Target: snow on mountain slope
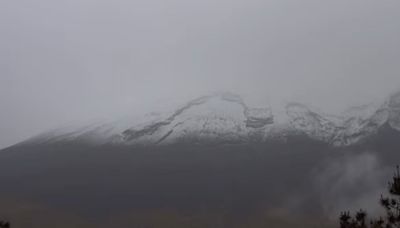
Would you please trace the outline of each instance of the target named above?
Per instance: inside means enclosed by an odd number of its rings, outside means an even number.
[[[287,115],[289,116],[289,120],[292,126],[296,129],[304,133],[310,137],[316,139],[323,141],[331,141],[335,135],[339,124],[338,123],[340,120],[336,117],[321,113],[311,109],[304,105],[297,103],[291,103],[286,106]]]
[[[356,107],[351,110],[345,114],[344,120],[335,136],[332,143],[335,145],[350,145],[354,144],[367,137],[373,134],[377,133],[380,127],[384,125],[388,121],[387,109],[383,107],[377,107],[374,105],[369,105],[367,106],[362,106]]]
[[[124,141],[135,144],[148,144],[171,143],[179,141],[205,141],[236,142],[247,141],[250,133],[257,131],[263,131],[264,127],[273,123],[273,119],[271,111],[267,108],[260,108],[256,109],[248,108],[239,96],[232,94],[221,94],[219,95],[201,97],[192,101],[180,108],[168,118],[140,128],[134,127],[123,132]]]
[[[41,143],[63,141],[79,141],[94,144],[105,144],[109,143],[127,145],[161,145],[177,143],[231,143],[262,142],[273,139],[284,139],[293,134],[301,134],[306,135],[312,139],[328,143],[337,146],[346,146],[354,144],[378,132],[379,128],[388,123],[393,129],[400,130],[400,92],[389,97],[382,105],[365,105],[351,108],[339,116],[329,115],[300,103],[290,103],[286,105],[283,113],[274,113],[272,107],[248,107],[241,97],[235,94],[223,93],[200,97],[191,101],[170,113],[151,113],[139,119],[119,121],[108,123],[99,123],[77,128],[63,129],[46,133],[34,138],[30,142]]]

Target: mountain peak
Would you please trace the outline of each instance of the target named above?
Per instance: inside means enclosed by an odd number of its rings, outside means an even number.
[[[211,95],[199,97],[190,101],[178,109],[168,117],[164,119],[150,124],[142,128],[133,127],[123,132],[123,140],[132,143],[169,143],[179,141],[214,141],[215,139],[223,141],[243,141],[250,130],[262,128],[269,124],[273,124],[273,117],[270,109],[266,108],[249,108],[239,95],[231,93],[219,93]]]

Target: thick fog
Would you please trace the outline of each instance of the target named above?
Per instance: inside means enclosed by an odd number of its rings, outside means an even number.
[[[276,104],[292,100],[306,102],[330,112],[336,112],[350,105],[364,103],[383,98],[400,87],[400,0],[336,0],[332,1],[308,0],[117,0],[110,1],[100,0],[9,0],[0,2],[0,148],[10,145],[30,136],[65,123],[96,118],[110,118],[131,113],[150,111],[161,104],[178,103],[190,98],[217,91],[229,91],[241,94],[256,105]]]

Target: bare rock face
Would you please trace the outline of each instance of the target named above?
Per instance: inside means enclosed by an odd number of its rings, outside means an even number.
[[[267,108],[250,108],[245,111],[245,114],[247,118],[246,123],[246,127],[255,128],[261,128],[274,123],[273,118],[273,116],[271,110]]]

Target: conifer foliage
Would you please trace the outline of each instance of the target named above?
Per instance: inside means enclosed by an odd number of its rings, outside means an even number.
[[[0,220],[0,228],[10,228],[10,223],[9,222]]]
[[[353,217],[349,212],[342,212],[340,216],[340,228],[400,228],[400,175],[399,166],[397,166],[392,182],[389,182],[389,189],[390,197],[385,197],[381,196],[380,202],[381,206],[385,209],[385,216],[375,219],[371,220],[367,223],[367,214],[364,210],[357,211]]]

